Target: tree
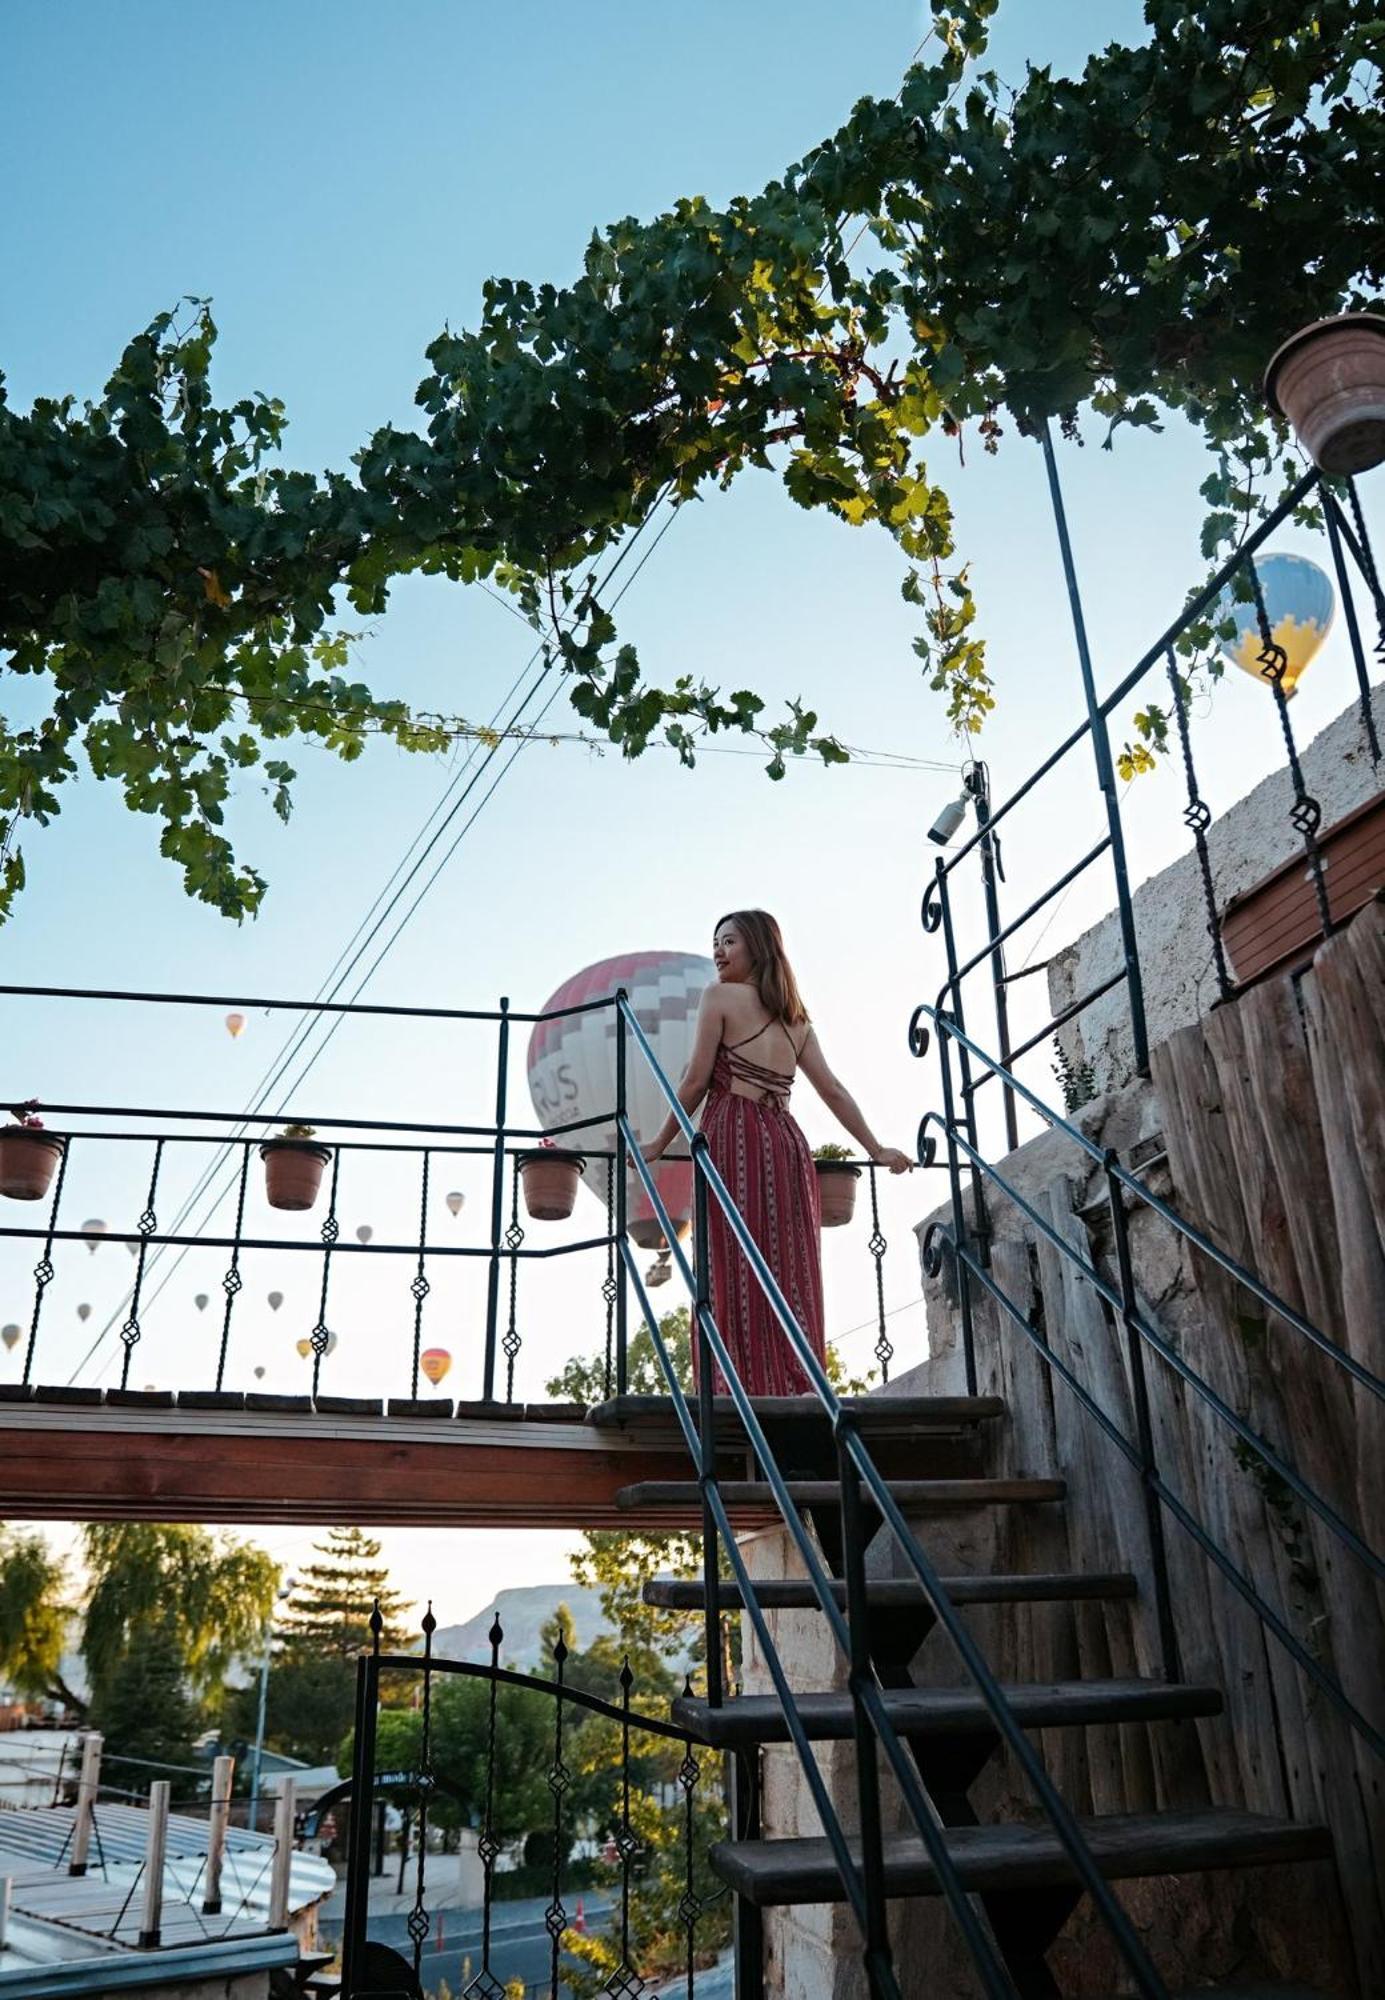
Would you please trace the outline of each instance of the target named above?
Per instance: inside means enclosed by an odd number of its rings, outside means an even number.
[[[141,1622],[103,1681],[99,1697],[93,1700],[90,1720],[103,1733],[106,1756],[147,1762],[190,1765],[201,1718],[199,1706],[189,1694],[186,1651],[174,1618]]]
[[[21,1536],[0,1525],[0,1680],[9,1682],[21,1696],[61,1700],[67,1706],[81,1706],[61,1680],[60,1667],[69,1615],[64,1602],[66,1571],[39,1536]]]
[[[281,1652],[272,1657],[266,1686],[265,1741],[270,1748],[313,1765],[332,1761],[354,1715],[355,1676],[350,1664],[335,1658]],[[254,1741],[258,1721],[259,1679],[257,1674],[247,1685],[231,1690],[223,1711],[222,1727],[230,1742],[247,1745]]]
[[[412,1640],[400,1620],[409,1602],[388,1587],[388,1570],[379,1563],[381,1544],[356,1527],[333,1527],[326,1541],[315,1545],[315,1560],[304,1567],[295,1584],[282,1618],[282,1643],[285,1654],[348,1662],[372,1644],[371,1617],[377,1604],[383,1623],[381,1643],[385,1651],[407,1650]]]
[[[932,0],[932,45],[891,101],[863,99],[840,130],[762,191],[717,209],[692,196],[648,223],[625,218],[594,236],[571,286],[491,280],[475,332],[444,331],[427,350],[422,433],[384,426],[356,454],[353,473],[316,477],[272,463],[286,424],[281,404],[261,397],[219,408],[208,382],[215,327],[202,300],[182,323],[165,313],[130,344],[99,400],[42,399],[22,415],[0,404],[0,643],[16,672],[47,677],[50,709],[31,729],[0,728],[1,914],[24,881],[14,822],[51,819],[82,751],[92,771],[163,822],[162,845],[194,894],[236,919],[257,909],[266,884],[234,855],[222,825],[234,774],[260,767],[276,811],[288,816],[294,771],[273,749],[297,733],[355,758],[372,732],[426,750],[476,730],[458,718],[418,716],[348,676],[353,638],[335,620],[383,611],[392,579],[416,570],[508,589],[566,676],[573,707],[634,757],[658,734],[690,765],[706,734],[740,730],[765,743],[772,777],[809,750],[832,763],[848,754],[800,701],[772,724],[758,695],[684,677],[660,687],[617,635],[600,572],[656,514],[755,468],[775,470],[793,501],[893,536],[923,625],[915,646],[955,730],[977,731],[994,700],[965,565],[956,565],[951,504],[923,457],[928,439],[993,448],[1051,416],[1074,438],[1083,411],[1114,433],[1178,410],[1203,430],[1213,453],[1204,548],[1209,556],[1245,535],[1288,461],[1286,430],[1259,398],[1263,362],[1286,334],[1323,313],[1378,305],[1385,260],[1377,197],[1385,124],[1376,0],[1148,0],[1144,43],[1108,46],[1071,79],[1035,67],[1014,87],[980,66],[997,0]]]

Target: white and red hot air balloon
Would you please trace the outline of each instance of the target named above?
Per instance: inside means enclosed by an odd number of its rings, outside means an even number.
[[[616,1014],[613,1006],[536,1023],[530,1040],[526,1072],[538,1117],[546,1130],[592,1116],[602,1121],[572,1134],[567,1141],[573,1148],[616,1151]],[[675,1086],[691,1056],[700,994],[716,977],[711,959],[681,951],[650,951],[611,958],[589,966],[564,983],[545,1004],[544,1012],[613,997],[622,987],[664,1073]],[[663,1123],[669,1106],[638,1045],[627,1037],[627,1112],[639,1140],[648,1141]],[[655,1183],[681,1237],[687,1232],[692,1216],[692,1169],[687,1162],[665,1159],[654,1168]],[[665,1248],[663,1232],[634,1169],[627,1179],[628,1230],[641,1248]],[[607,1183],[602,1161],[592,1161],[582,1183],[604,1204]]]

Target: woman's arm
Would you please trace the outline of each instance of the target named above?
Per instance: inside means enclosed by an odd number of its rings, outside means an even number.
[[[826,1063],[814,1028],[810,1030],[799,1057],[799,1067],[808,1078],[822,1100],[872,1161],[887,1166],[890,1172],[897,1174],[910,1170],[913,1163],[898,1149],[882,1146],[872,1131],[855,1099]]]
[[[720,985],[704,989],[699,1004],[693,1050],[676,1092],[681,1105],[690,1118],[697,1112],[708,1090],[722,1033],[725,1015],[724,998]],[[671,1112],[653,1139],[642,1144],[640,1150],[646,1162],[653,1164],[665,1152],[679,1130],[675,1115]]]

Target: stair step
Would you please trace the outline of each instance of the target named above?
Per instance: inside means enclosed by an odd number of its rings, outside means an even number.
[[[1001,1397],[937,1396],[897,1396],[875,1394],[841,1399],[863,1434],[875,1437],[889,1434],[956,1431],[1004,1415],[1006,1405]],[[625,1394],[588,1409],[586,1422],[599,1427],[678,1428],[672,1400],[667,1396]],[[753,1396],[750,1403],[759,1422],[768,1429],[808,1425],[830,1430],[828,1414],[815,1394],[787,1396]],[[744,1439],[744,1427],[732,1397],[723,1395],[713,1397],[715,1434]]]
[[[1102,1875],[1117,1879],[1328,1858],[1333,1850],[1328,1829],[1234,1809],[1201,1812],[1111,1815],[1078,1821]],[[1073,1883],[1078,1878],[1054,1831],[1046,1825],[1005,1824],[946,1828],[942,1833],[965,1888],[981,1893],[1042,1889]],[[737,1893],[760,1906],[843,1902],[845,1896],[826,1839],[805,1838],[774,1841],[717,1843],[709,1854],[713,1869]],[[900,1835],[885,1838],[883,1875],[887,1897],[938,1895],[939,1883],[920,1838]],[[853,1853],[859,1865],[859,1842],[851,1841]]]
[[[1005,1685],[1002,1689],[1018,1721],[1024,1728],[1079,1727],[1097,1723],[1156,1721],[1215,1715],[1222,1710],[1222,1693],[1215,1686],[1132,1679]],[[673,1721],[716,1748],[789,1741],[788,1726],[777,1694],[734,1697],[715,1709],[700,1697],[678,1697],[670,1707]],[[888,1688],[881,1692],[886,1714],[900,1736],[918,1738],[989,1731],[994,1725],[982,1695],[971,1687]],[[845,1739],[854,1733],[854,1709],[848,1692],[809,1692],[795,1695],[795,1704],[809,1740]]]
[[[1056,1501],[1065,1498],[1066,1484],[1062,1479],[1014,1478],[963,1478],[955,1479],[890,1479],[888,1488],[899,1506],[909,1512],[962,1509],[998,1504]],[[654,1508],[699,1509],[702,1501],[696,1481],[656,1482],[645,1481],[617,1490],[616,1505],[626,1511]],[[766,1482],[719,1479],[718,1489],[726,1507],[772,1512],[777,1508],[772,1488]],[[786,1483],[790,1499],[798,1506],[830,1506],[840,1501],[840,1483],[827,1479],[790,1479]],[[869,1506],[869,1495],[863,1494],[863,1504]]]
[[[1133,1573],[1083,1573],[972,1575],[942,1577],[941,1584],[953,1602],[960,1605],[976,1604],[1134,1598],[1138,1583]],[[671,1610],[701,1611],[706,1603],[702,1579],[654,1578],[644,1583],[643,1602]],[[820,1603],[814,1586],[807,1579],[766,1579],[755,1582],[754,1598],[762,1609],[815,1609]],[[866,1588],[867,1606],[891,1609],[923,1608],[928,1601],[921,1585],[913,1578],[868,1580]],[[743,1607],[740,1583],[727,1579],[720,1584],[717,1600],[722,1608],[735,1609]],[[832,1592],[839,1603],[846,1603],[845,1582],[835,1579]]]

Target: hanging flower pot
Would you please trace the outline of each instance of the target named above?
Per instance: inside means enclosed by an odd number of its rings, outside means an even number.
[[[545,1221],[566,1219],[573,1211],[580,1179],[585,1170],[585,1158],[582,1154],[549,1147],[519,1155],[518,1161],[527,1211],[531,1218]]]
[[[1315,322],[1301,329],[1280,347],[1268,365],[1264,385],[1266,398],[1274,412],[1287,417],[1316,468],[1332,475],[1355,475],[1385,461],[1385,316],[1355,312]]]
[[[857,1190],[861,1169],[842,1156],[842,1149],[824,1149],[813,1159],[818,1181],[821,1226],[825,1228],[847,1225],[853,1219]]]
[[[0,1195],[17,1200],[40,1201],[47,1193],[65,1148],[66,1138],[47,1131],[36,1122],[17,1124],[0,1129]]]
[[[324,1170],[331,1158],[331,1148],[312,1142],[313,1127],[289,1124],[282,1134],[264,1143],[259,1150],[266,1169],[266,1193],[269,1204],[279,1210],[300,1211],[311,1209],[317,1200]]]

